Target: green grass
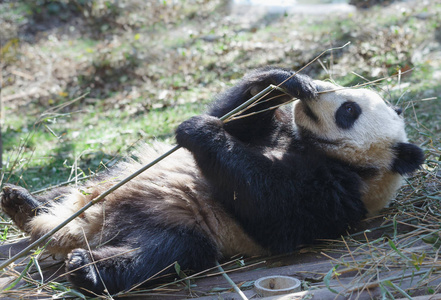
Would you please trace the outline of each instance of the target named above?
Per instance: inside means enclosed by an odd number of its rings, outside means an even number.
[[[190,103],[176,104],[172,107],[154,108],[144,111],[134,113],[129,110],[104,110],[99,108],[100,102],[93,106],[83,106],[81,112],[63,114],[45,119],[37,124],[35,124],[37,117],[17,118],[9,118],[8,126],[3,134],[4,156],[13,165],[15,159],[19,157],[18,165],[14,166],[16,170],[5,172],[12,177],[9,181],[26,186],[32,190],[41,188],[49,184],[56,184],[68,180],[73,165],[76,160],[80,161],[79,168],[87,175],[96,171],[99,166],[116,156],[125,155],[131,146],[142,140],[147,141],[155,139],[163,140],[173,143],[173,133],[175,128],[186,119],[201,112],[205,107],[204,103]],[[145,99],[138,99],[130,104],[133,105]]]
[[[87,38],[81,38],[79,39],[71,39],[63,40],[58,42],[54,45],[43,43],[39,48],[42,52],[47,54],[54,53],[62,54],[64,56],[70,58],[75,62],[79,63],[85,60],[92,59],[97,47],[101,44],[99,41]]]

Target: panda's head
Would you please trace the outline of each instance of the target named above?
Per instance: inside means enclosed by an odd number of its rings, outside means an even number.
[[[413,144],[408,143],[403,119],[400,115],[401,110],[388,106],[378,94],[368,89],[348,89],[339,87],[328,82],[315,81],[319,94],[318,98],[298,101],[294,105],[295,123],[301,136],[313,143],[328,155],[343,161],[356,168],[374,170],[375,178],[370,178],[370,182],[379,186],[378,181],[385,181],[380,184],[380,188],[394,190],[386,195],[377,196],[390,198],[399,185],[398,178],[415,170],[422,164],[424,157],[422,150]],[[384,204],[379,200],[364,200],[376,202],[365,205],[372,212],[381,208],[390,199],[384,199]],[[393,180],[394,184],[388,183]]]

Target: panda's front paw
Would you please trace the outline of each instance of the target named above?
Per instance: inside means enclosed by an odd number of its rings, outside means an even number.
[[[192,150],[196,146],[205,144],[216,136],[217,133],[221,130],[223,126],[223,122],[219,119],[215,117],[207,115],[201,115],[190,118],[179,125],[176,131],[176,139],[178,144],[183,147]]]
[[[316,84],[314,82],[309,76],[301,74],[295,74],[295,72],[285,69],[270,67],[267,67],[258,69],[244,77],[243,83],[252,84],[251,94],[255,94],[259,91],[271,84],[279,86],[292,96],[302,100],[316,98],[317,94]],[[290,101],[289,97],[282,99],[277,99],[280,101]]]
[[[303,100],[312,99],[316,98],[318,94],[317,92],[317,88],[316,84],[309,76],[301,74],[296,74],[296,75],[284,83],[281,87],[283,88],[293,96],[299,99]]]

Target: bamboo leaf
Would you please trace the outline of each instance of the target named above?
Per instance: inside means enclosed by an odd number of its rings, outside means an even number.
[[[340,265],[336,265],[327,273],[323,280],[325,284],[329,291],[333,292],[331,293],[339,294],[339,292],[334,289],[330,287],[330,280],[332,277],[332,276],[336,270],[339,266]]]
[[[394,235],[394,239],[398,238],[397,237],[397,231],[398,233],[397,226],[397,221],[396,219],[397,215],[394,215],[393,220]]]
[[[179,263],[176,262],[174,266],[175,270],[178,275],[180,275],[181,271],[181,269]]]
[[[8,287],[7,287],[2,291],[7,291],[11,289],[20,282],[21,278],[22,279],[33,264],[34,262],[34,258],[31,258],[27,265],[20,275],[16,278],[18,279],[14,280]]]
[[[384,300],[395,299],[395,298],[390,292],[383,284],[384,283],[380,283],[380,288],[382,296],[382,300]]]
[[[394,242],[390,239],[388,239],[389,246],[401,257],[406,260],[411,261],[411,259],[405,256],[396,246]]]
[[[41,284],[44,284],[44,278],[43,273],[40,266],[38,262],[38,259],[35,259],[34,262],[36,268],[41,278]]]
[[[75,296],[75,298],[82,299],[86,299],[86,295],[85,297],[81,292],[79,292],[73,289],[71,289],[63,285],[56,282],[51,282],[51,285],[50,285],[53,290],[60,291],[58,294],[52,296],[52,299],[65,299],[67,295],[68,296]]]
[[[412,297],[411,297],[403,290],[398,286],[393,283],[392,281],[388,280],[387,280],[383,282],[384,284],[393,288],[408,299],[411,300],[412,300]]]

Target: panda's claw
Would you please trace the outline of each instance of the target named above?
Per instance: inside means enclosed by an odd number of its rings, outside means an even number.
[[[307,100],[317,98],[318,94],[316,85],[314,82],[309,76],[301,74],[297,74],[286,82],[282,87],[286,89],[291,95],[301,100]]]
[[[91,291],[103,290],[103,287],[100,282],[98,273],[97,272],[93,260],[91,259],[91,255],[88,251],[84,249],[79,248],[71,251],[68,256],[66,260],[66,267],[67,276],[70,282],[74,284],[76,287],[80,288],[88,294]]]
[[[25,188],[17,186],[10,184],[8,184],[3,187],[1,195],[1,208],[14,222],[21,230],[26,231],[26,225],[32,217],[34,217],[37,213],[37,208],[38,206],[35,199],[33,197]]]

